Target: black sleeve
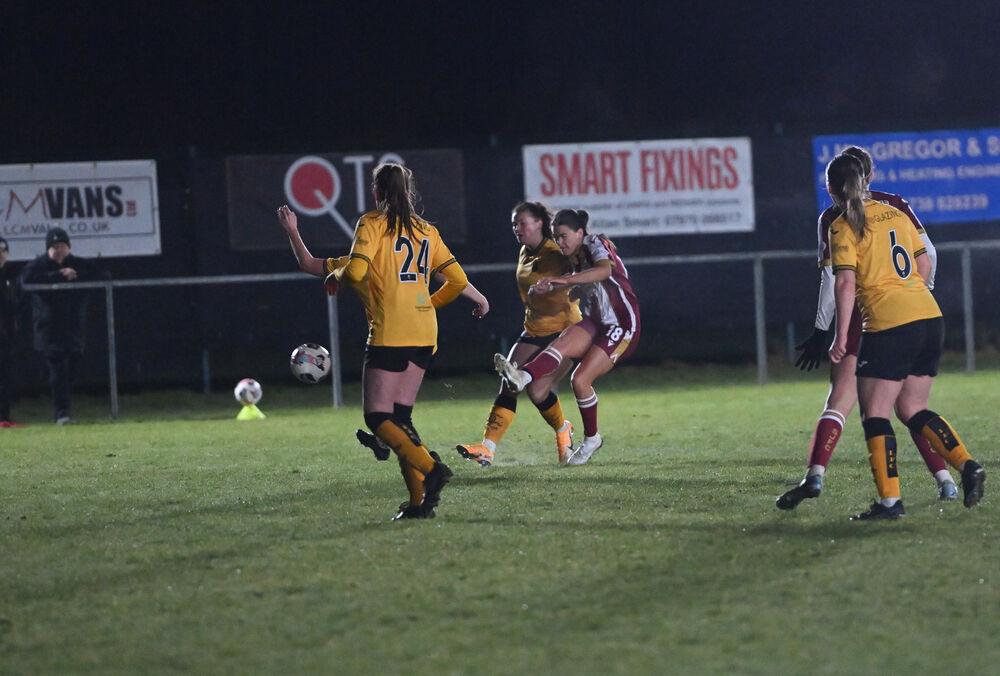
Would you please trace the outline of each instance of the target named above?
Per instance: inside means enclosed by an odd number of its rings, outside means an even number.
[[[57,270],[48,270],[43,261],[36,259],[31,261],[26,265],[21,274],[21,281],[25,284],[41,284],[56,283],[64,280],[62,276]]]
[[[77,273],[77,279],[80,281],[103,281],[110,278],[109,274],[96,260],[72,256],[66,259],[64,266],[74,268]]]

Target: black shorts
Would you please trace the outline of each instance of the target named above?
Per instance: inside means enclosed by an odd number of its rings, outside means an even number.
[[[856,376],[898,381],[904,380],[907,376],[936,376],[943,345],[944,333],[943,317],[919,320],[881,331],[864,333],[861,339],[856,370]]]
[[[561,331],[543,336],[531,336],[526,332],[522,332],[515,342],[517,343],[528,344],[539,348],[539,351],[543,350],[558,338],[561,334]]]
[[[366,345],[364,357],[364,366],[394,372],[406,371],[410,362],[426,371],[433,360],[434,346],[409,347],[379,346]]]

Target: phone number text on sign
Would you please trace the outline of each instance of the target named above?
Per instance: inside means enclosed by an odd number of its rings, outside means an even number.
[[[872,189],[899,194],[908,201],[920,219],[928,223],[952,223],[1000,220],[1000,129],[983,129],[909,133],[895,133],[814,137],[813,144],[816,172],[816,190],[818,206],[821,210],[832,204],[825,185],[825,166],[834,155],[850,144],[863,147],[872,155],[875,166],[872,181]]]

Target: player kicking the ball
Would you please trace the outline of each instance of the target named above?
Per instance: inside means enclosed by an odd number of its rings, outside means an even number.
[[[624,264],[618,256],[613,243],[604,236],[587,234],[589,215],[586,211],[563,209],[553,219],[554,239],[559,248],[573,263],[573,272],[566,275],[541,279],[531,287],[530,294],[549,294],[572,286],[571,297],[580,297],[582,320],[564,330],[559,337],[529,362],[519,367],[502,354],[495,354],[494,361],[496,370],[516,392],[527,389],[533,399],[543,394],[541,385],[547,388],[546,376],[552,374],[566,360],[579,358],[580,362],[572,372],[571,381],[583,422],[584,439],[571,453],[565,464],[578,465],[585,464],[604,443],[598,429],[598,398],[592,382],[631,354],[637,347],[640,331],[639,307]]]
[[[526,363],[555,341],[562,331],[580,321],[581,317],[577,302],[569,298],[570,287],[566,286],[546,294],[532,294],[529,289],[539,280],[572,272],[572,265],[553,240],[552,215],[545,206],[537,202],[526,202],[517,205],[512,212],[512,227],[515,238],[521,245],[516,272],[516,281],[525,310],[523,331],[510,350],[508,358],[512,363]],[[514,420],[519,394],[501,378],[501,386],[488,416],[481,444],[456,445],[458,453],[484,467],[492,465],[498,444]],[[572,449],[572,425],[564,417],[560,401],[552,386],[567,374],[572,364],[571,360],[564,361],[530,392],[529,396],[542,417],[555,432],[558,464],[566,464]]]

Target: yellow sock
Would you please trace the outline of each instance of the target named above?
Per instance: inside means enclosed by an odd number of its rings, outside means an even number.
[[[564,423],[565,419],[560,401],[556,396],[555,403],[543,410],[539,409],[540,413],[544,419],[554,430],[558,432]]]
[[[505,407],[494,405],[491,409],[488,420],[484,429],[483,438],[493,442],[498,443],[514,420],[515,412]]]
[[[430,473],[435,463],[425,446],[419,443],[419,439],[413,439],[392,420],[385,420],[375,429],[375,434],[393,449],[399,457],[405,458],[414,469],[424,474]]]
[[[409,463],[403,456],[397,456],[398,461],[402,475],[407,486],[409,494],[409,501],[411,505],[419,505],[423,497],[423,485],[424,475],[415,469]]]
[[[898,475],[896,439],[894,435],[878,435],[866,439],[872,473],[875,481],[878,493],[881,498],[897,498],[901,497]]]
[[[965,461],[972,459],[964,445],[950,424],[942,416],[936,415],[923,425],[919,431],[920,435],[928,440],[934,450],[940,455],[954,468],[960,469]]]

